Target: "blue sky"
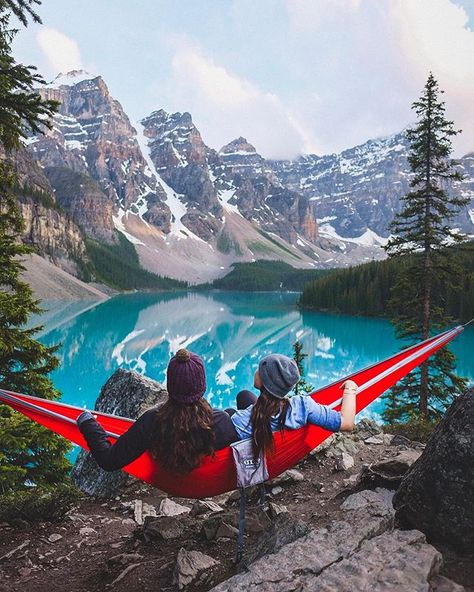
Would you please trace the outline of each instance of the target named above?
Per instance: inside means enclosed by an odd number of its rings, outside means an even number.
[[[113,96],[120,101],[133,122],[159,108],[171,111],[190,111],[206,142],[216,149],[242,134],[265,156],[278,158],[291,157],[303,152],[325,153],[341,150],[369,139],[399,131],[412,121],[411,102],[417,98],[431,69],[445,91],[448,113],[465,132],[455,143],[458,155],[474,149],[474,30],[474,0],[136,0],[83,0],[76,2],[45,0],[39,11],[44,25],[32,25],[18,34],[13,47],[17,60],[36,65],[48,81],[61,71],[79,67],[103,76]]]

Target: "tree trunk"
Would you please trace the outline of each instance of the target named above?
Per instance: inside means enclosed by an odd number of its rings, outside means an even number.
[[[431,117],[432,113],[431,96],[431,92],[428,97],[428,104],[427,119],[428,123],[426,153],[425,203],[424,222],[424,242],[423,257],[424,261],[423,266],[423,285],[422,326],[422,339],[428,339],[430,332],[431,300],[432,276],[431,245],[431,182]],[[420,394],[419,407],[420,415],[425,418],[428,416],[428,405],[429,391],[428,387],[429,373],[429,364],[427,361],[422,364],[420,372]]]

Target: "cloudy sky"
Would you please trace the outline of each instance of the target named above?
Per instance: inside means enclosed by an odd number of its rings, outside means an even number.
[[[457,156],[474,149],[474,0],[135,0],[82,0],[78,2],[45,0],[39,11],[44,24],[20,31],[13,46],[17,61],[35,65],[48,81],[60,72],[80,68],[101,76],[134,122],[156,109],[190,112],[206,143],[216,148],[243,134],[265,157],[290,158],[302,152],[329,153],[351,147],[368,139],[397,132],[413,121],[410,105],[419,95],[431,69],[444,91],[448,114],[464,132],[456,141]]]

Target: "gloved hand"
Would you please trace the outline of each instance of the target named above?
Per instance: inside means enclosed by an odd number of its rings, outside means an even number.
[[[90,412],[88,411],[84,411],[84,412],[80,414],[76,420],[76,422],[79,427],[86,421],[91,420],[95,420],[95,416]]]

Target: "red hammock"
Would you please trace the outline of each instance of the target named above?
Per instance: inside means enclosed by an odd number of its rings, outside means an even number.
[[[463,326],[459,326],[403,350],[387,359],[354,373],[316,391],[310,395],[317,402],[338,410],[341,404],[341,384],[348,379],[353,379],[358,385],[356,409],[358,413],[421,363],[463,331]],[[143,481],[175,496],[191,498],[201,498],[213,496],[236,489],[236,478],[231,448],[227,447],[216,452],[214,456],[205,457],[200,467],[185,475],[169,474],[146,453],[122,469]],[[76,419],[84,409],[41,398],[0,390],[0,401],[84,448],[89,449],[76,424]],[[275,453],[266,457],[270,478],[274,478],[293,466],[324,441],[332,433],[318,426],[309,425],[296,430],[285,430],[283,436],[279,433],[274,433]],[[113,442],[133,424],[133,420],[94,411],[97,419]]]

